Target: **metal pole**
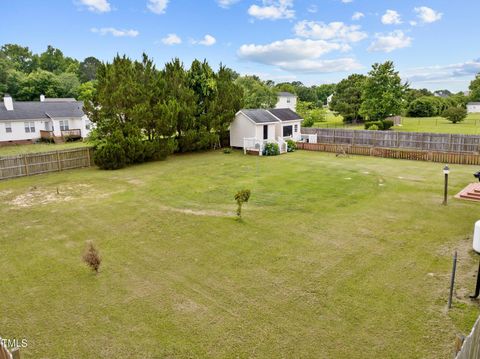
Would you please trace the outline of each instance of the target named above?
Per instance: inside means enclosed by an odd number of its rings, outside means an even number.
[[[448,304],[448,309],[450,309],[452,305],[452,301],[454,286],[456,269],[457,257],[457,251],[455,251],[453,259],[453,267],[451,277],[450,290]]]
[[[472,299],[477,299],[479,297],[480,293],[480,263],[479,261],[479,266],[477,276],[477,281],[475,294],[472,296],[469,297]]]
[[[447,205],[448,195],[448,174],[445,174],[444,189],[444,198],[443,205]]]

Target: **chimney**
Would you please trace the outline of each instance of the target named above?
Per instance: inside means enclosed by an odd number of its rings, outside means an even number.
[[[41,94],[40,97],[40,102],[44,102],[45,100],[45,95]]]
[[[12,111],[14,110],[13,105],[13,100],[11,96],[7,94],[5,94],[3,100],[4,100],[4,104],[7,111]]]

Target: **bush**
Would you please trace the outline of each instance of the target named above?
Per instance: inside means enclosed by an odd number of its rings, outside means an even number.
[[[312,127],[314,125],[315,121],[313,117],[309,117],[305,118],[302,122],[302,127]]]
[[[239,191],[235,194],[234,198],[237,203],[237,215],[240,219],[241,216],[243,202],[244,203],[248,202],[249,199],[251,194],[251,191],[247,189]]]
[[[291,139],[287,140],[287,152],[293,152],[297,149],[297,145],[295,141]]]
[[[382,121],[383,123],[383,130],[388,130],[394,126],[394,122],[393,120],[389,120],[387,119]]]
[[[280,150],[278,144],[274,143],[267,143],[264,148],[263,153],[264,156],[273,156],[280,155]]]
[[[87,247],[83,256],[83,260],[91,269],[95,271],[95,273],[98,273],[101,262],[102,261],[98,251],[91,240],[87,242]]]
[[[465,108],[459,107],[453,107],[446,109],[442,114],[442,116],[453,123],[462,122],[467,116],[467,111]]]
[[[374,130],[383,130],[383,122],[381,121],[367,121],[369,122],[365,122],[365,129],[368,130],[370,129],[370,127],[374,126],[377,128]]]
[[[184,132],[179,136],[178,141],[178,150],[183,153],[186,152],[203,150],[212,149],[220,140],[218,134],[204,130],[189,130]]]
[[[379,127],[375,124],[373,124],[369,126],[368,129],[370,131],[378,131],[379,129]]]
[[[95,148],[94,155],[94,163],[102,169],[109,170],[114,170],[122,168],[126,166],[127,162],[125,151],[119,143],[114,143],[109,140],[103,142]]]

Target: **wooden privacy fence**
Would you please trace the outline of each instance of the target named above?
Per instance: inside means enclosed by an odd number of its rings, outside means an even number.
[[[461,349],[459,353],[457,354],[456,359],[476,359],[480,358],[480,317],[478,318],[470,334],[464,341]]]
[[[408,150],[402,149],[382,148],[365,146],[349,145],[314,143],[297,143],[297,148],[300,149],[314,151],[330,152],[339,154],[346,153],[344,154],[361,155],[388,158],[411,160],[426,161],[455,164],[480,165],[480,155],[473,153],[436,152],[432,151]]]
[[[77,168],[88,167],[92,166],[93,150],[91,147],[81,147],[83,148],[28,154],[4,157],[0,157],[0,180],[19,177],[60,171]]]
[[[410,149],[430,151],[465,153],[476,153],[480,152],[480,135],[447,134],[433,133],[404,132],[390,131],[378,131],[335,129],[309,128],[302,128],[302,134],[316,134],[318,138],[317,143],[355,145],[388,148]]]

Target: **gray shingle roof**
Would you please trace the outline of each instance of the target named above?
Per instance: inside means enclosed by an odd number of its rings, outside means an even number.
[[[471,102],[466,105],[480,105],[480,102]]]
[[[296,95],[288,92],[280,92],[279,91],[278,96],[287,97],[297,97]]]
[[[279,122],[279,120],[272,115],[269,111],[262,109],[249,109],[245,110],[241,110],[246,116],[256,123],[264,123]]]
[[[287,121],[300,120],[303,118],[291,109],[284,108],[286,109],[273,109],[267,110],[282,121]]]
[[[14,121],[15,120],[42,119],[48,119],[47,112],[52,118],[73,117],[81,117],[84,115],[83,108],[83,101],[75,101],[73,102],[14,102],[13,105],[14,111],[7,111],[3,103],[0,103],[0,120]]]

